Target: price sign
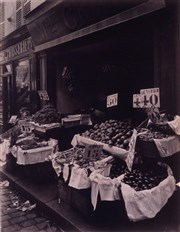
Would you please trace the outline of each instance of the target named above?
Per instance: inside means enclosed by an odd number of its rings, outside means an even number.
[[[103,145],[86,145],[85,148],[84,157],[85,159],[94,160],[98,159],[100,157],[103,147]]]
[[[114,94],[107,96],[107,108],[114,106],[117,106],[118,104],[118,93]]]
[[[141,100],[142,96],[139,94],[133,94],[133,108],[142,108],[142,98]]]
[[[38,91],[38,93],[40,97],[41,100],[49,100],[49,97],[47,91]]]
[[[153,106],[156,107],[160,107],[160,99],[159,88],[151,88],[149,89],[142,89],[141,88],[140,93],[142,97],[142,102],[143,106],[141,107],[145,108],[149,108]]]
[[[33,128],[32,127],[29,123],[25,123],[23,124],[22,122],[21,126],[21,130],[22,134],[24,132],[31,132]]]

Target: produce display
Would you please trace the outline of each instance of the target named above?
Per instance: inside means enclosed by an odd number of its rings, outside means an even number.
[[[122,181],[127,184],[129,185],[137,191],[140,191],[153,188],[153,187],[158,186],[160,182],[164,180],[168,175],[167,171],[164,167],[157,164],[155,165],[154,165],[152,169],[149,169],[145,167],[139,167],[135,168],[131,171],[127,170],[126,171],[124,178]]]
[[[56,111],[56,110],[52,104],[47,104],[49,105],[46,105],[40,110],[36,112],[33,116],[33,121],[40,124],[48,124],[52,123],[61,122],[61,117],[60,113]]]
[[[81,134],[83,135],[81,136],[104,143],[108,144],[111,146],[115,146],[128,150],[129,146],[129,141],[132,135],[133,131],[133,127],[132,127],[130,122],[128,121],[108,120],[100,124],[95,124],[93,128]]]
[[[26,150],[38,148],[48,146],[48,142],[45,141],[40,139],[37,137],[33,137],[25,139],[24,139],[18,142],[16,142],[16,145],[20,146],[22,150]]]
[[[98,158],[92,161],[93,160],[86,159],[83,157],[84,155],[85,148],[83,147],[75,147],[71,149],[69,149],[69,150],[56,153],[55,161],[59,164],[63,165],[64,164],[74,165],[75,164],[79,166],[81,168],[89,168],[94,166],[94,162],[98,160],[100,160],[105,158],[109,155],[106,154],[102,151],[100,158]]]
[[[139,135],[139,139],[145,141],[153,141],[153,139],[159,139],[168,138],[170,135],[163,133],[159,131],[151,130],[147,130],[146,133]]]
[[[125,173],[126,169],[127,169],[127,165],[126,165],[125,161],[121,160],[122,159],[115,158],[112,163],[112,166],[110,170],[110,174],[109,176],[111,179],[116,178]]]

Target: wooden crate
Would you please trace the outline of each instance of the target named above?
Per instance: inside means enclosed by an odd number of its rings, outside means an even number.
[[[72,208],[73,208],[79,212],[86,217],[87,216],[92,216],[93,212],[93,207],[91,203],[91,189],[84,189],[80,190],[73,188],[72,187],[71,194],[72,192],[71,199],[71,204]]]
[[[72,188],[68,186],[68,184],[61,180],[58,180],[58,193],[60,201],[62,201],[68,205],[71,206],[72,190]]]

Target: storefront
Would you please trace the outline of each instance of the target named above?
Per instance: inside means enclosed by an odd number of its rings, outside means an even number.
[[[35,100],[32,104],[32,99],[36,100],[34,99],[33,93],[36,88],[35,73],[35,67],[34,63],[35,61],[35,57],[33,53],[33,47],[31,37],[29,37],[21,39],[15,40],[13,41],[17,41],[13,44],[11,39],[7,39],[3,44],[4,49],[1,52],[1,65],[2,73],[1,71],[2,87],[3,92],[2,97],[2,122],[5,130],[9,127],[8,123],[12,115],[18,116],[20,109],[24,107],[28,107],[33,110],[37,104]]]
[[[83,4],[79,2],[66,3],[57,1],[55,5],[50,8],[50,5],[43,5],[41,12],[31,12],[27,17],[27,26],[30,33],[35,44],[35,52],[39,59],[40,88],[47,91],[51,100],[58,110],[63,113],[72,113],[93,108],[101,110],[111,116],[117,117],[131,117],[135,115],[132,105],[132,95],[143,88],[159,87],[161,96],[161,109],[178,114],[179,113],[178,88],[179,69],[174,67],[174,63],[178,62],[177,41],[178,11],[177,2],[163,1],[136,1],[136,3],[126,4],[121,5],[114,2],[110,5],[102,4],[99,2],[96,6]],[[118,92],[118,107],[109,109],[106,108],[106,100],[107,96]],[[109,7],[111,7],[111,11],[108,11]]]

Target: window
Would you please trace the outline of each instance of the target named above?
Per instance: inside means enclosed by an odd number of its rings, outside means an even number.
[[[16,103],[17,110],[18,112],[21,108],[26,106],[27,107],[30,103],[30,61],[28,60],[24,60],[19,62],[18,63],[16,67]]]

